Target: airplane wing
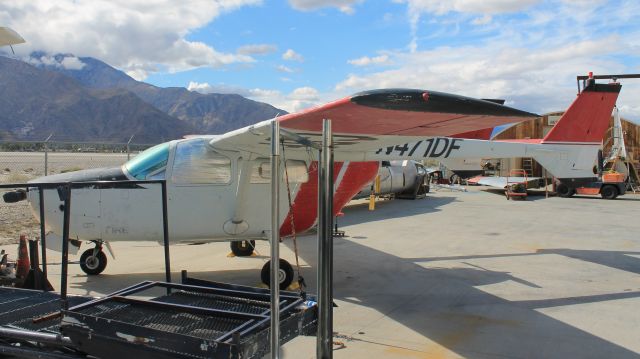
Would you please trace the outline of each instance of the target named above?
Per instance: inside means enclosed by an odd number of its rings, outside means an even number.
[[[479,176],[467,179],[468,183],[483,185],[501,189],[505,189],[508,183],[511,184],[520,183],[525,181],[525,177],[515,177]],[[541,177],[527,177],[526,180],[527,184],[527,188],[538,188]]]
[[[362,92],[318,107],[276,118],[282,130],[290,132],[319,144],[321,137],[322,119],[331,119],[334,136],[334,148],[336,160],[368,160],[367,153],[383,147],[422,140],[427,137],[444,136],[498,126],[503,124],[522,121],[538,117],[538,115],[497,104],[493,102],[433,91],[406,89],[388,89]],[[214,148],[224,150],[243,151],[265,155],[270,151],[270,128],[272,119],[225,134],[210,141]],[[302,145],[287,142],[288,157],[294,156],[296,148],[301,152],[306,151]]]

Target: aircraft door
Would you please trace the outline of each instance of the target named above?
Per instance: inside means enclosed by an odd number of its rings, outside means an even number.
[[[190,241],[207,240],[224,236],[223,226],[226,221],[233,216],[236,192],[233,187],[238,178],[234,176],[237,158],[213,149],[209,145],[207,139],[197,138],[181,141],[177,143],[168,173],[169,216],[170,220],[169,224],[172,240],[179,241]]]

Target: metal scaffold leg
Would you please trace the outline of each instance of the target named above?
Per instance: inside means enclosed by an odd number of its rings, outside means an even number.
[[[332,358],[333,330],[333,293],[332,289],[333,259],[333,238],[332,234],[333,208],[333,169],[334,165],[331,120],[324,119],[323,124],[322,151],[319,157],[318,176],[318,259],[318,322],[317,345],[317,358],[328,359]]]
[[[280,151],[279,147],[280,137],[279,121],[275,120],[272,123],[271,146],[271,249],[271,256],[270,260],[271,264],[270,281],[271,307],[270,330],[271,358],[276,359],[280,357],[279,334],[279,315],[280,311],[279,302],[280,302],[279,293],[279,230],[280,223],[279,218],[279,194],[280,172],[279,168],[280,160]]]

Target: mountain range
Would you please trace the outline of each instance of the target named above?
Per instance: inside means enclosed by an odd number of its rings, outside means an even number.
[[[0,140],[41,140],[53,133],[52,141],[89,141],[126,142],[132,134],[136,143],[156,143],[182,137],[188,134],[211,134],[222,133],[258,122],[286,112],[265,103],[256,102],[235,94],[202,94],[178,87],[162,88],[138,81],[101,61],[90,57],[75,58],[71,55],[58,55],[47,57],[48,61],[42,61],[43,53],[33,53],[27,62],[12,58],[0,57]],[[63,66],[66,57],[80,60],[79,66]]]

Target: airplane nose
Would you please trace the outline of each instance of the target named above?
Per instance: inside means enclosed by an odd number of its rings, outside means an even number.
[[[51,183],[78,182],[101,181],[123,181],[128,179],[121,167],[111,167],[109,168],[103,168],[83,170],[76,171],[41,177],[28,182],[30,183]]]

